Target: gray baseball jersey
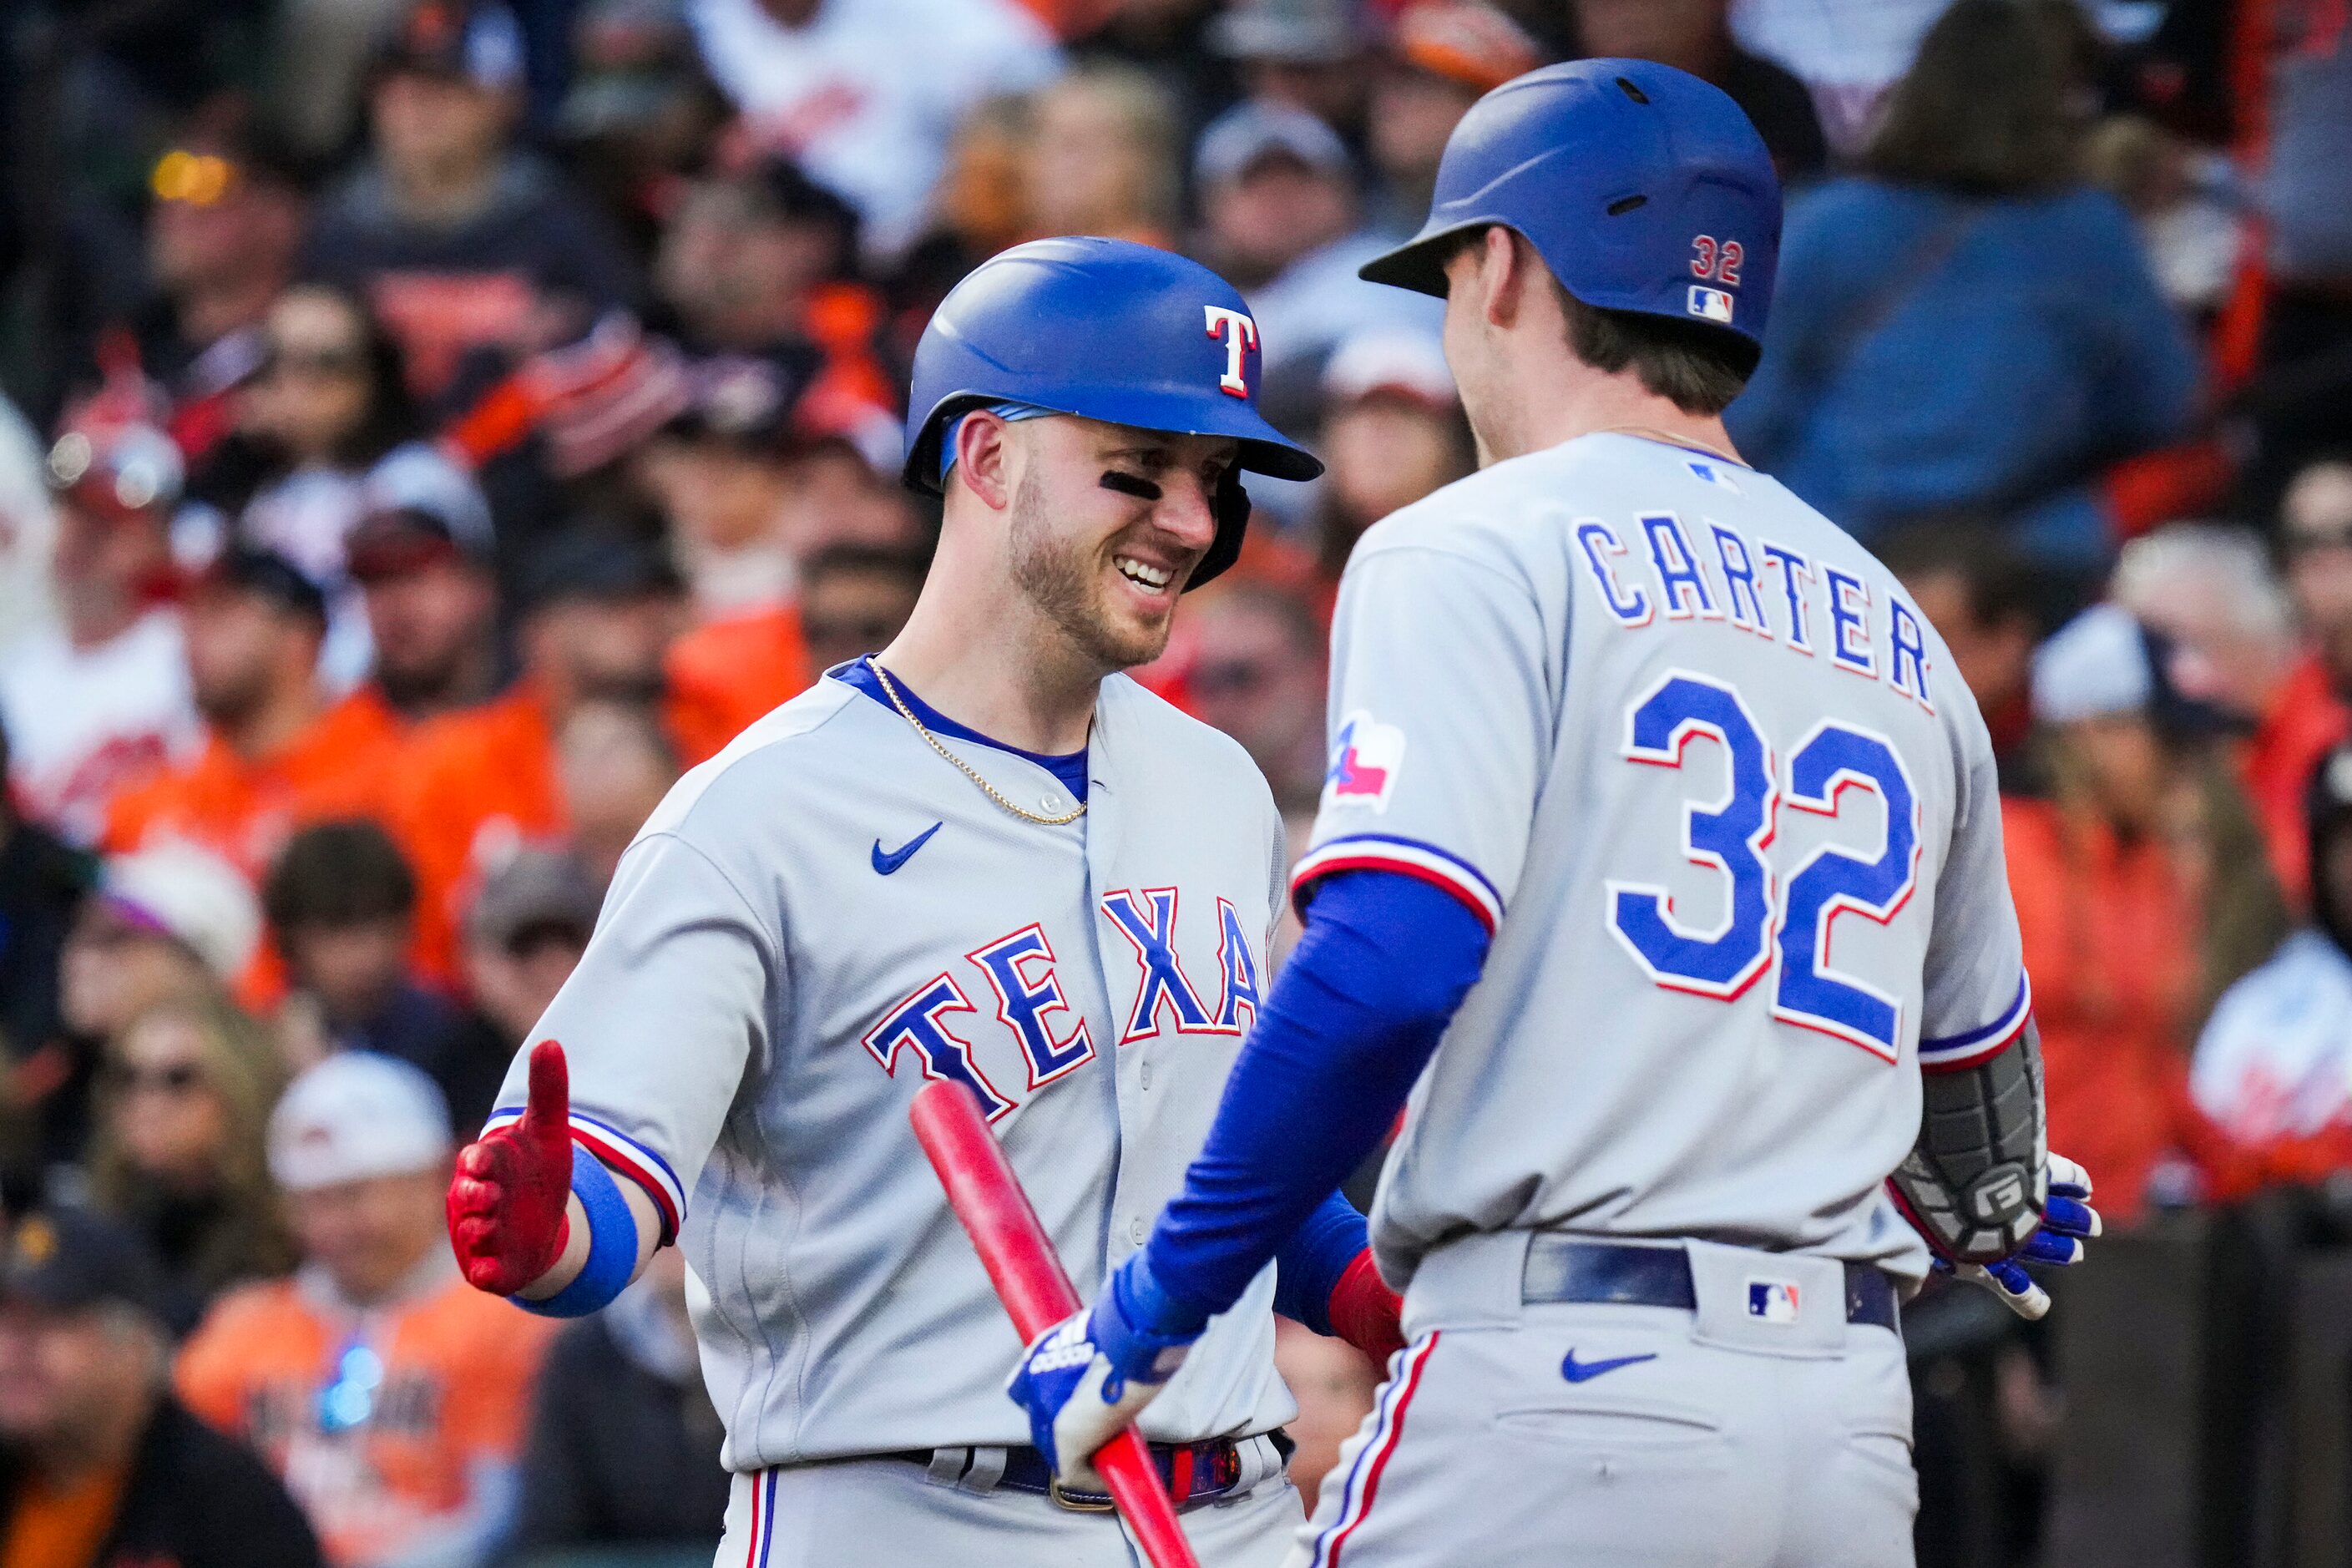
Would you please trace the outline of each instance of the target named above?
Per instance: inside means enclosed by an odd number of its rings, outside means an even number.
[[[1421,877],[1452,890],[1494,931],[1488,960],[1416,1090],[1374,1210],[1374,1246],[1384,1276],[1402,1286],[1429,1249],[1465,1233],[1530,1228],[1701,1239],[1925,1270],[1927,1252],[1881,1193],[1920,1131],[1919,1068],[1989,1056],[2022,1028],[2029,1000],[2003,863],[1993,759],[1981,720],[1933,629],[1888,573],[1845,534],[1766,475],[1679,447],[1599,433],[1486,468],[1392,516],[1365,534],[1344,575],[1332,647],[1332,772],[1295,891],[1336,870],[1373,866]]]
[[[1087,815],[1061,827],[1016,820],[933,751],[898,712],[830,677],[765,718],[675,786],[623,859],[583,958],[532,1037],[560,1040],[570,1062],[574,1136],[679,1215],[706,1378],[728,1430],[724,1460],[733,1470],[920,1447],[1026,1443],[1025,1419],[1002,1385],[1019,1342],[908,1127],[907,1105],[925,1079],[954,1079],[976,1092],[1082,1294],[1144,1237],[1202,1142],[1261,991],[1265,939],[1280,896],[1280,822],[1266,784],[1239,747],[1119,676],[1104,682],[1090,742]],[[1182,1441],[1271,1430],[1295,1410],[1272,1365],[1272,1268],[1208,1332],[1142,1424],[1154,1439]],[[1022,753],[953,740],[946,743],[1013,801],[1052,816],[1072,805],[1055,775]],[[491,1126],[519,1115],[525,1086],[519,1058]]]

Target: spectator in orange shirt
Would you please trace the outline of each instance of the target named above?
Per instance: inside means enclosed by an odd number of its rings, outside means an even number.
[[[418,880],[418,963],[429,977],[455,983],[458,975],[457,931],[480,874],[526,843],[561,841],[572,826],[557,766],[557,737],[574,709],[592,697],[648,701],[664,690],[664,662],[685,613],[679,579],[663,553],[646,542],[585,526],[548,542],[525,574],[520,643],[523,676],[507,694],[480,707],[434,720],[418,731],[394,792],[391,817]]]
[[[373,812],[395,767],[398,731],[392,712],[365,690],[338,700],[327,696],[315,672],[327,612],[320,588],[281,556],[235,548],[217,562],[192,595],[187,613],[188,658],[194,700],[210,728],[203,751],[189,763],[159,771],[121,791],[110,804],[103,845],[116,852],[177,837],[211,848],[257,883],[289,834],[312,820]]]
[[[910,615],[928,567],[929,550],[914,544],[853,540],[824,545],[801,565],[798,606],[773,615],[731,617],[698,626],[680,637],[667,659],[671,728],[685,764],[691,765],[714,754],[745,728],[835,666],[886,647]]]
[[[639,453],[635,467],[660,510],[690,591],[698,622],[774,614],[795,598],[800,541],[786,536],[787,510],[792,488],[793,410],[816,368],[814,350],[789,348],[773,354],[720,356],[698,363],[690,370],[691,403]]]
[[[2281,507],[2281,532],[2287,585],[2307,650],[2284,682],[2279,700],[2283,711],[2294,713],[2314,738],[2337,739],[2352,733],[2352,461],[2335,459],[2311,464],[2295,476],[2285,491]]]
[[[495,626],[498,596],[494,568],[496,543],[487,510],[476,496],[418,494],[368,514],[345,540],[349,574],[359,587],[373,647],[371,686],[381,701],[405,721],[412,722],[482,702],[494,693],[499,671]]]
[[[2010,876],[2043,1047],[2051,1141],[2077,1148],[2099,1176],[2105,1214],[2126,1225],[2144,1214],[2158,1170],[2203,1143],[2209,1131],[2188,1100],[2187,1063],[2192,1034],[2212,995],[2268,953],[2231,952],[2223,910],[2240,903],[2245,877],[2263,878],[2260,855],[2220,856],[2221,807],[2231,787],[2226,769],[2209,763],[2219,713],[2181,695],[2168,673],[2170,649],[2118,607],[2103,604],[2075,617],[2036,654],[2032,689],[2036,717],[2046,729],[2057,795],[2050,802],[2006,796],[2002,806]]]
[[[2213,524],[2175,523],[2127,542],[2120,555],[2112,587],[2115,601],[2177,643],[2181,656],[2176,676],[2191,695],[2212,700],[2242,721],[2248,733],[2237,748],[2240,777],[2262,824],[2273,875],[2294,905],[2305,902],[2310,867],[2303,794],[2313,769],[2345,730],[2342,706],[2314,689],[2305,669],[2291,603],[2264,547],[2250,531]]]
[[[929,550],[842,542],[821,551],[803,566],[801,619],[813,677],[888,646],[910,617],[929,565]]]
[[[619,859],[680,774],[678,761],[657,710],[649,703],[599,698],[580,702],[566,720],[557,738],[559,784],[570,816],[570,847],[600,888],[609,884]]]
[[[490,1560],[511,1525],[530,1388],[552,1325],[466,1287],[443,1238],[442,1194],[451,1158],[450,1126],[438,1091],[418,1069],[372,1053],[342,1053],[310,1068],[289,1088],[271,1121],[268,1155],[308,1259],[294,1279],[226,1297],[181,1353],[176,1374],[181,1395],[199,1416],[257,1447],[303,1505],[336,1568],[386,1568],[394,1563],[478,1564]]]

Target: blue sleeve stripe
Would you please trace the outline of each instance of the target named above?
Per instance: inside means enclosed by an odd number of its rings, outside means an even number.
[[[1408,838],[1378,835],[1358,835],[1328,841],[1303,857],[1291,875],[1291,896],[1303,919],[1305,896],[1316,879],[1340,870],[1389,869],[1439,886],[1461,900],[1491,935],[1504,913],[1503,899],[1489,879],[1469,862],[1433,845]]]
[[[2011,1005],[1995,1020],[1980,1027],[1959,1034],[1934,1038],[1922,1037],[1918,1048],[1922,1066],[1941,1069],[1963,1067],[2000,1053],[2022,1029],[2032,1010],[2029,978],[2022,975]]]
[[[535,1315],[561,1319],[587,1316],[609,1304],[628,1286],[635,1270],[639,1238],[636,1224],[610,1170],[583,1145],[574,1143],[572,1192],[581,1202],[589,1234],[589,1253],[577,1277],[554,1296],[537,1302],[515,1297],[516,1304]]]

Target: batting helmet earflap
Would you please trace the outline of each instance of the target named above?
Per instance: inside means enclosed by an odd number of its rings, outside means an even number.
[[[1745,113],[1721,89],[1675,68],[1643,60],[1599,58],[1552,65],[1516,78],[1480,98],[1452,132],[1440,162],[1429,218],[1412,239],[1360,268],[1363,279],[1444,297],[1449,240],[1465,231],[1500,224],[1524,235],[1571,297],[1596,308],[1649,313],[1722,327],[1760,347],[1772,288],[1781,226],[1781,195],[1770,155]]]
[[[1014,247],[984,262],[954,288],[933,313],[915,351],[902,479],[912,489],[940,492],[940,441],[955,416],[982,404],[1017,402],[1077,416],[1157,431],[1233,437],[1240,443],[1239,468],[1289,479],[1313,479],[1323,464],[1263,419],[1255,404],[1261,353],[1257,326],[1238,291],[1213,271],[1179,255],[1136,243],[1100,237],[1055,237]],[[1196,587],[1229,564],[1238,552],[1247,506],[1228,501],[1219,507],[1219,537],[1187,584]]]

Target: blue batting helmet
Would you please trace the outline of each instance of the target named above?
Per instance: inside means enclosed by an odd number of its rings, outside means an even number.
[[[1451,237],[1496,224],[1525,236],[1568,293],[1592,307],[1648,313],[1724,327],[1759,347],[1772,289],[1781,224],[1780,184],[1769,153],[1746,115],[1725,92],[1681,70],[1646,60],[1599,58],[1554,65],[1517,77],[1480,98],[1454,130],[1441,159],[1429,219],[1413,239],[1361,267],[1365,279],[1443,296]]]
[[[1155,431],[1234,437],[1240,443],[1238,468],[1286,479],[1309,479],[1321,472],[1321,462],[1266,423],[1255,405],[1261,356],[1257,327],[1240,294],[1216,273],[1179,255],[1135,243],[1102,237],[1055,237],[1019,245],[984,262],[948,294],[926,327],[914,356],[903,479],[912,489],[940,491],[942,437],[956,416],[976,407],[1004,401]],[[1239,546],[1246,503],[1221,508],[1219,538],[1191,580],[1195,586],[1230,563]]]

